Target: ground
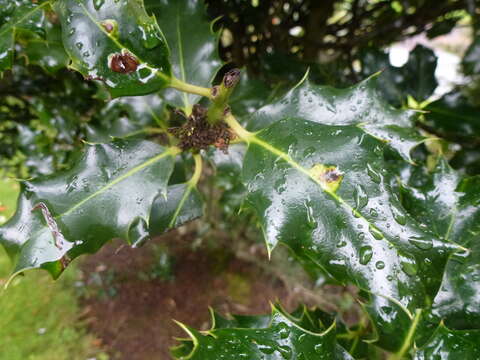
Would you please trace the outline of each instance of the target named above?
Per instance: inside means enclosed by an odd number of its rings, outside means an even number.
[[[119,243],[113,243],[82,263],[85,285],[92,289],[97,283],[97,290],[91,295],[85,294],[83,304],[88,311],[89,330],[102,340],[102,344],[113,359],[145,360],[150,359],[168,359],[168,348],[175,343],[174,336],[186,336],[172,319],[185,323],[196,328],[209,329],[209,306],[222,313],[256,314],[269,313],[271,301],[280,300],[287,309],[293,309],[301,299],[294,300],[283,282],[248,262],[223,254],[218,250],[207,250],[203,248],[191,250],[192,237],[173,232],[154,241],[141,249],[122,248],[118,250]],[[145,271],[150,268],[150,274],[158,274],[156,267],[158,261],[162,259],[154,249],[160,247],[166,249],[175,262],[172,266],[172,274],[151,279]]]

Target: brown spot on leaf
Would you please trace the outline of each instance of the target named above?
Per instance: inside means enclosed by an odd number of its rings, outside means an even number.
[[[324,190],[331,192],[335,192],[338,188],[343,178],[343,173],[335,166],[326,166],[322,164],[317,164],[310,169],[310,173],[321,185]]]
[[[338,181],[338,180],[341,176],[341,174],[337,169],[329,168],[323,175],[323,179],[327,182],[329,183]]]
[[[192,113],[185,124],[179,127],[170,128],[169,131],[171,133],[180,140],[179,146],[183,151],[190,150],[198,151],[204,149],[205,149],[212,145],[220,149],[225,152],[227,151],[230,141],[234,136],[226,123],[220,122],[214,125],[209,124],[207,120],[207,109],[199,104],[193,105]]]
[[[112,32],[114,28],[113,24],[109,23],[106,23],[102,24],[104,28],[108,33]]]
[[[128,74],[136,71],[139,64],[137,58],[128,52],[121,52],[123,53],[118,53],[111,56],[109,63],[109,67],[110,67],[112,71],[125,74]]]

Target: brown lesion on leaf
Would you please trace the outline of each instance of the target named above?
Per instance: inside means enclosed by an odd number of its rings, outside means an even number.
[[[123,49],[121,53],[111,54],[108,59],[108,66],[112,71],[124,74],[128,74],[136,71],[138,67],[139,63],[138,59],[132,54],[128,50]]]
[[[42,202],[38,202],[32,209],[31,212],[40,209],[47,225],[51,232],[53,237],[55,246],[61,251],[65,242],[65,239],[58,226],[54,218],[51,214],[46,204]]]
[[[309,171],[312,177],[321,185],[324,190],[332,193],[336,192],[340,185],[343,178],[343,173],[335,166],[326,166],[322,164],[316,164]]]
[[[104,29],[109,35],[113,35],[117,32],[118,26],[117,22],[115,20],[111,19],[107,19],[103,21],[102,20],[101,24]]]
[[[197,104],[193,106],[191,115],[187,118],[184,113],[178,110],[175,112],[186,118],[185,124],[179,127],[170,128],[168,131],[181,141],[177,145],[184,151],[190,150],[197,151],[205,149],[212,145],[221,150],[227,152],[230,142],[234,137],[234,136],[227,124],[222,121],[212,125],[207,120],[207,108]]]

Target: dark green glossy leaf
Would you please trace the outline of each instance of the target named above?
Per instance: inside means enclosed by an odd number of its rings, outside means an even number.
[[[340,90],[331,87],[314,85],[308,79],[304,80],[280,99],[263,107],[254,114],[248,122],[251,130],[257,130],[272,124],[280,118],[291,117],[299,117],[311,122],[328,125],[356,125],[367,133],[371,134],[385,141],[405,159],[410,161],[410,151],[420,142],[425,139],[412,128],[412,123],[417,115],[412,111],[402,111],[394,109],[384,102],[377,92],[376,77],[372,77],[350,88]]]
[[[381,345],[389,349],[396,349],[401,346],[417,308],[426,308],[438,289],[445,264],[453,248],[458,250],[458,246],[445,242],[408,214],[400,202],[398,195],[389,187],[393,176],[388,172],[383,158],[384,144],[358,127],[349,125],[341,126],[323,125],[300,118],[286,118],[247,138],[249,145],[243,168],[243,178],[248,190],[247,204],[254,208],[258,216],[265,235],[267,246],[270,252],[280,241],[290,247],[298,256],[310,259],[334,278],[344,283],[353,283],[365,292],[370,299],[367,309],[378,328]]]
[[[462,63],[465,74],[470,75],[480,74],[480,37],[476,37],[466,52]]]
[[[212,321],[213,325],[211,330],[204,332],[199,332],[186,326],[182,325],[183,329],[187,332],[192,340],[183,340],[181,345],[171,349],[174,357],[180,359],[199,359],[203,360],[216,359],[234,360],[242,359],[255,360],[265,359],[276,360],[295,359],[299,360],[338,359],[352,360],[348,353],[336,343],[335,325],[331,323],[324,324],[316,311],[309,311],[305,309],[291,315],[287,314],[280,308],[274,307],[271,316],[247,317],[235,317],[231,320],[225,319],[215,314]]]
[[[31,268],[46,268],[54,277],[58,276],[70,260],[82,254],[95,252],[106,242],[113,238],[118,237],[126,239],[130,244],[134,244],[147,233],[152,203],[159,194],[166,194],[168,180],[173,167],[176,148],[166,149],[149,141],[126,141],[118,140],[109,144],[89,145],[85,153],[72,169],[65,172],[41,179],[22,182],[22,191],[19,199],[17,212],[12,219],[0,228],[0,242],[14,260],[16,273]]]
[[[168,186],[167,192],[166,196],[158,196],[153,205],[151,216],[150,235],[157,235],[182,225],[203,215],[203,202],[200,194],[193,183],[188,183],[177,184]]]
[[[437,59],[433,51],[421,45],[417,45],[409,55],[407,63],[401,67],[394,67],[390,64],[388,54],[381,51],[375,48],[366,50],[362,55],[362,76],[368,76],[381,70],[379,86],[385,98],[394,106],[399,106],[406,103],[408,94],[420,102],[426,100],[432,95],[438,84],[436,80],[435,73],[437,63]]]
[[[19,32],[27,32],[36,35],[40,37],[45,35],[44,28],[45,17],[44,10],[50,6],[51,1],[46,1],[39,3],[32,2],[31,0],[0,0],[0,74],[5,70],[12,68],[14,53],[15,40]]]
[[[157,133],[166,132],[167,126],[165,112],[165,103],[161,97],[157,94],[131,97],[122,97],[111,101],[103,108],[98,116],[99,122],[87,125],[87,137],[88,141],[97,142],[107,142],[111,141],[112,137],[121,137],[138,135],[143,136],[150,133]]]
[[[70,67],[78,71],[86,78],[102,80],[108,86],[109,90],[114,97],[120,96],[148,94],[169,85],[171,78],[168,47],[154,17],[150,17],[144,9],[143,0],[104,0],[100,1],[84,0],[66,0],[56,2],[55,9],[61,21],[64,46],[72,61]]]
[[[442,159],[429,180],[421,188],[405,187],[404,202],[411,214],[428,226],[430,230],[445,241],[451,241],[461,245],[467,249],[464,253],[452,255],[449,259],[440,289],[433,301],[433,315],[445,320],[448,327],[460,329],[480,329],[480,245],[479,241],[480,237],[480,177],[475,177],[462,179],[454,170],[449,167],[446,161]]]
[[[213,78],[221,63],[218,53],[218,34],[214,32],[206,16],[204,2],[196,0],[146,0],[147,10],[153,12],[168,42],[171,53],[172,70],[175,77],[185,82],[199,86],[210,87]],[[197,95],[184,93],[174,90],[166,90],[165,97],[168,102],[177,107],[182,107],[188,109],[201,98]]]
[[[480,358],[480,331],[476,330],[465,331],[451,330],[444,326],[440,325],[427,344],[421,347],[416,353],[414,359],[417,360],[455,360],[459,359],[466,360],[476,360]]]
[[[37,65],[43,68],[47,73],[54,74],[59,70],[68,66],[69,59],[64,49],[61,36],[61,26],[48,23],[46,25],[46,33],[45,38],[34,38],[28,39],[23,47],[22,54],[26,56],[28,63]]]
[[[469,100],[458,90],[454,90],[441,98],[429,104],[425,109],[427,112],[425,116],[427,123],[435,131],[439,133],[445,138],[449,140],[458,142],[467,141],[471,141],[475,138],[480,138],[480,108],[471,104]]]

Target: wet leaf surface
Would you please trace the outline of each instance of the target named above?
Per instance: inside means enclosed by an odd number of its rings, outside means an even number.
[[[169,60],[169,50],[165,39],[154,17],[149,16],[145,10],[142,0],[129,1],[125,0],[114,0],[98,1],[84,0],[80,1],[72,0],[56,2],[55,9],[61,21],[64,46],[72,61],[70,67],[78,71],[87,79],[104,81],[113,97],[146,94],[162,89],[170,83],[171,77],[171,70]]]
[[[0,0],[0,74],[5,70],[13,68],[15,42],[19,32],[26,32],[40,39],[45,36],[45,19],[44,10],[51,5],[52,1],[34,2],[27,0]]]
[[[413,122],[417,115],[412,111],[402,111],[394,109],[385,102],[377,91],[377,82],[376,77],[372,77],[347,89],[336,89],[331,87],[312,84],[307,77],[285,95],[276,101],[259,109],[248,121],[249,126],[251,130],[259,130],[283,118],[297,116],[310,122],[328,125],[356,125],[364,131],[381,139],[385,142],[406,160],[411,160],[410,155],[411,150],[425,139],[413,127]]]
[[[230,320],[223,318],[217,314],[213,314],[212,329],[206,332],[199,332],[183,325],[182,326],[191,339],[182,341],[181,345],[172,349],[172,353],[176,358],[203,359],[246,359],[253,360],[267,359],[276,360],[295,359],[299,360],[328,359],[352,359],[345,350],[337,344],[335,336],[335,325],[331,323],[323,323],[318,312],[301,309],[290,316],[278,307],[273,307],[272,314],[268,316],[237,316]]]
[[[426,224],[437,237],[461,245],[465,248],[464,252],[453,255],[449,258],[439,291],[434,298],[432,311],[434,316],[445,321],[446,325],[453,329],[480,329],[480,247],[479,243],[480,233],[480,177],[463,178],[450,167],[445,160],[441,159],[434,171],[423,186],[417,188],[405,186],[404,203],[411,214],[420,221]]]
[[[143,241],[148,235],[148,227],[152,203],[159,194],[166,194],[168,180],[173,169],[175,149],[167,149],[148,141],[128,141],[118,140],[109,144],[90,145],[81,159],[70,170],[41,179],[22,182],[17,212],[10,221],[0,228],[0,242],[15,261],[15,273],[31,268],[45,268],[56,278],[72,259],[82,254],[95,252],[105,243],[114,237],[121,237],[131,244]]]
[[[172,72],[179,80],[199,86],[210,87],[216,72],[221,65],[217,47],[218,41],[218,35],[213,30],[206,16],[206,10],[203,2],[194,0],[178,0],[174,1],[162,0],[145,0],[147,10],[153,12],[168,42],[171,53]],[[173,90],[166,90],[164,96],[169,103],[178,107],[189,108],[201,99],[198,95],[183,93]]]

